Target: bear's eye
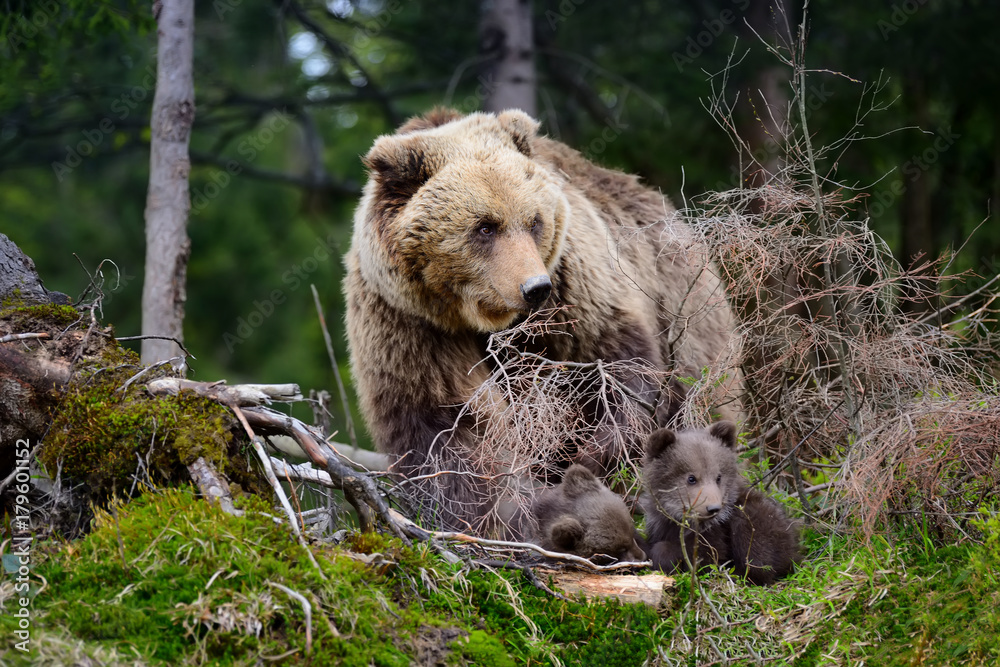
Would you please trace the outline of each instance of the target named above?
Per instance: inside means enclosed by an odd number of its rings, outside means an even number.
[[[687,481],[688,485],[693,485],[697,484],[697,478],[693,474],[688,476]]]
[[[720,484],[722,479],[722,475],[720,473],[717,477],[716,483],[719,484]]]
[[[536,214],[536,215],[531,222],[530,227],[530,231],[535,232],[540,229],[542,225],[542,221],[540,215]]]
[[[484,222],[479,224],[478,231],[479,235],[483,237],[493,237],[496,233],[496,225],[488,222]]]

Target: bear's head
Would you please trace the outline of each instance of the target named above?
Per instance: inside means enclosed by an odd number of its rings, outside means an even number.
[[[704,528],[727,519],[745,486],[735,452],[736,428],[732,422],[720,421],[705,429],[674,431],[662,428],[651,434],[647,442],[644,465],[644,480],[650,497],[656,509],[664,515],[676,521]]]
[[[550,272],[560,256],[568,212],[562,177],[534,159],[532,147],[539,123],[520,111],[507,111],[497,115],[476,113],[464,117],[440,111],[405,124],[397,134],[380,137],[363,160],[370,173],[364,197],[356,215],[354,241],[362,276],[393,306],[426,319],[448,331],[474,330],[488,333],[506,328],[519,316],[546,303],[552,287]]]
[[[548,499],[543,496],[533,509],[544,542],[560,551],[586,557],[601,555],[622,561],[640,561],[645,559],[645,554],[635,541],[635,527],[631,516],[623,500],[601,483],[590,470],[576,463],[568,468],[560,485],[546,492]]]

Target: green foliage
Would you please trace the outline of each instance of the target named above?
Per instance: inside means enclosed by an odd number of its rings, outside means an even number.
[[[826,638],[852,636],[870,665],[977,665],[996,664],[1000,657],[1000,616],[996,611],[1000,598],[996,584],[996,573],[1000,567],[1000,552],[995,539],[987,539],[985,544],[967,543],[927,550],[920,544],[909,545],[897,551],[883,541],[875,542],[869,554],[872,584],[879,587],[877,595],[865,605],[857,598],[845,609],[841,621],[847,628],[829,624],[825,629]],[[995,516],[987,521],[994,532],[1000,526]],[[893,561],[897,564],[887,572],[884,565]],[[799,661],[803,665],[823,664],[818,660],[813,662]]]

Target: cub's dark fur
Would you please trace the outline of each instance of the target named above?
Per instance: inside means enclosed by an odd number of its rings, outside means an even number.
[[[740,471],[735,451],[736,429],[732,422],[720,421],[705,429],[676,432],[664,428],[654,432],[647,442],[644,469],[645,494],[642,501],[645,512],[650,556],[655,566],[665,571],[683,570],[697,558],[697,565],[725,564],[755,584],[766,585],[789,573],[799,559],[799,523],[786,515],[781,505],[757,490],[749,488]]]
[[[561,483],[540,493],[533,504],[532,513],[537,523],[536,542],[545,549],[587,557],[602,555],[623,561],[640,561],[645,559],[645,554],[637,545],[635,526],[625,503],[598,480],[590,470],[579,464],[574,464],[568,468]]]

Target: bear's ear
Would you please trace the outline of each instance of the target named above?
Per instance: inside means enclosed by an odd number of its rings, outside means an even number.
[[[646,446],[646,459],[651,461],[657,458],[670,447],[676,443],[677,437],[674,431],[667,429],[658,429],[649,436]]]
[[[459,119],[464,116],[456,110],[450,108],[438,106],[422,116],[415,116],[407,120],[397,131],[398,134],[404,134],[416,131],[431,129]]]
[[[541,124],[522,111],[516,110],[508,110],[499,114],[497,118],[502,128],[510,134],[518,151],[528,157],[533,155],[532,142]]]
[[[736,427],[734,423],[729,421],[719,421],[709,427],[709,434],[718,439],[728,448],[734,449],[736,444]]]
[[[584,529],[580,521],[573,517],[569,516],[563,516],[552,525],[550,531],[551,540],[556,546],[556,547],[564,552],[571,552],[575,550],[578,544],[584,536]]]
[[[378,139],[363,160],[363,164],[368,168],[372,178],[376,180],[383,189],[383,194],[402,201],[410,199],[429,178],[432,174],[425,156],[425,149],[417,138],[401,138],[397,136],[383,136]]]
[[[600,484],[593,472],[587,468],[579,464],[574,464],[568,468],[563,478],[562,485],[565,496],[569,498],[575,498],[599,490]]]

